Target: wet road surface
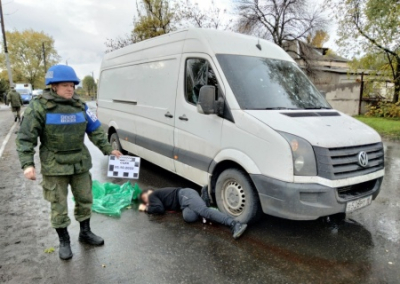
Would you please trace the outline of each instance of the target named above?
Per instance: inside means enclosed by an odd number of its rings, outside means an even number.
[[[42,197],[39,181],[25,181],[18,166],[14,143],[15,135],[13,135],[0,161],[1,184],[0,221],[0,282],[15,283],[400,283],[400,143],[385,142],[386,174],[380,195],[369,207],[348,215],[346,222],[340,224],[337,231],[330,229],[330,224],[321,220],[299,222],[264,216],[256,225],[251,225],[242,238],[235,241],[227,228],[214,224],[186,224],[179,213],[170,213],[164,216],[150,216],[137,212],[138,203],[123,212],[120,219],[94,213],[92,219],[92,230],[105,238],[105,247],[94,248],[78,243],[79,224],[74,220],[69,229],[72,241],[73,259],[66,262],[59,260],[57,253],[58,245],[55,231],[51,229],[48,221],[49,205]],[[151,187],[177,186],[199,188],[195,185],[156,166],[144,161],[142,165],[138,183],[141,188]],[[107,159],[90,142],[86,142],[93,156],[93,178],[102,182],[109,181],[121,184],[126,181],[106,178]],[[1,128],[8,126],[9,122],[0,110]],[[56,253],[44,254],[44,248],[55,247]],[[70,197],[70,216],[73,220],[73,203]],[[6,134],[0,133],[1,142]]]

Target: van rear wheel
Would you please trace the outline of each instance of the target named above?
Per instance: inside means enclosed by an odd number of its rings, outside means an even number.
[[[226,213],[242,223],[250,223],[254,222],[259,218],[260,206],[258,195],[248,175],[244,171],[236,169],[227,169],[220,174],[216,182],[215,195],[217,205],[220,211]]]

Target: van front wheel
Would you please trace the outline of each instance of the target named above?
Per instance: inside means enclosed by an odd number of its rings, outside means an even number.
[[[246,173],[237,169],[227,169],[220,174],[217,180],[215,191],[215,196],[218,209],[222,212],[226,213],[242,223],[251,223],[256,221],[260,214],[260,205],[257,193],[250,179]]]

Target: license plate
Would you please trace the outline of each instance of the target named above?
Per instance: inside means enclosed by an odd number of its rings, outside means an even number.
[[[368,197],[363,198],[353,201],[347,203],[346,208],[346,213],[349,213],[367,206],[371,204],[372,200],[372,196],[368,196]]]

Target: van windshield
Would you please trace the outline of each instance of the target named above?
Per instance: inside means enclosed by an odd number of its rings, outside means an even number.
[[[16,89],[16,91],[22,95],[23,94],[29,94],[29,89]]]
[[[317,89],[295,63],[281,60],[238,55],[217,54],[217,58],[232,90],[241,108],[250,110],[267,109],[330,109],[331,107]]]

